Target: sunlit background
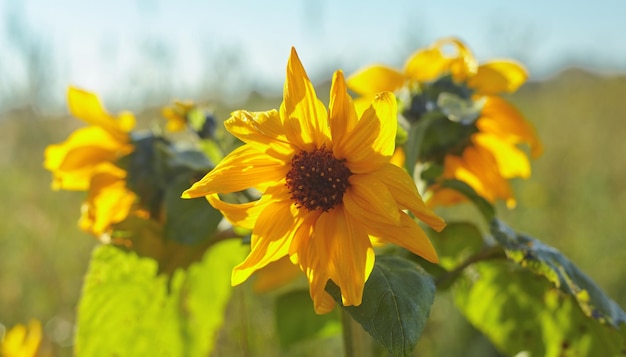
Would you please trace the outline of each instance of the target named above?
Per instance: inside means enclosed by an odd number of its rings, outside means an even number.
[[[461,37],[480,61],[498,57],[515,58],[529,68],[530,82],[510,98],[536,127],[545,144],[545,155],[535,162],[531,180],[513,182],[520,203],[512,212],[499,205],[498,210],[515,227],[556,246],[599,283],[622,307],[626,307],[626,264],[626,219],[626,166],[623,158],[626,151],[626,46],[626,2],[616,0],[495,2],[486,0],[462,1],[337,1],[323,0],[259,1],[158,1],[0,0],[0,256],[0,338],[5,328],[37,317],[44,323],[45,331],[59,355],[70,355],[76,305],[90,253],[96,241],[76,228],[82,194],[50,191],[50,175],[42,167],[44,146],[63,140],[81,123],[67,116],[65,102],[66,88],[72,84],[97,93],[112,112],[128,108],[141,115],[153,114],[175,97],[214,105],[223,120],[233,108],[270,109],[278,106],[290,46],[295,46],[314,83],[319,84],[322,99],[331,73],[338,68],[349,74],[362,66],[377,62],[400,67],[409,54],[443,36]],[[480,356],[493,352],[471,327],[448,327],[450,303],[437,303],[420,347],[432,356],[457,355],[471,344]],[[264,349],[251,342],[251,356],[262,356]],[[456,345],[442,338],[443,333],[459,335]]]

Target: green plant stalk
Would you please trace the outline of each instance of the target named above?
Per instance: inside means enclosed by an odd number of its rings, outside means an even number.
[[[371,337],[362,327],[359,323],[358,323],[342,308],[341,316],[345,357],[373,357],[373,345]]]

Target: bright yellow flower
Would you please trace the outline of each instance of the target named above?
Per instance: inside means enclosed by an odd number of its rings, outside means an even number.
[[[393,153],[397,125],[395,96],[387,92],[379,94],[360,118],[357,114],[341,71],[335,72],[331,86],[329,110],[320,102],[294,49],[288,62],[283,101],[279,111],[255,112],[237,111],[225,122],[226,129],[246,144],[232,152],[201,180],[182,194],[184,198],[207,196],[210,203],[221,211],[234,225],[252,229],[251,251],[246,260],[233,269],[232,284],[237,285],[268,264],[286,256],[304,272],[308,279],[316,313],[326,313],[334,307],[335,301],[324,289],[329,278],[340,287],[343,305],[361,305],[364,284],[373,269],[375,256],[370,237],[400,245],[430,261],[437,262],[437,256],[429,240],[418,224],[403,210],[408,209],[421,220],[440,231],[445,225],[444,221],[425,206],[412,180],[405,171],[389,162]],[[241,204],[232,204],[221,201],[217,194],[241,191],[249,188],[256,188],[263,194],[259,200]]]
[[[443,158],[444,171],[443,178],[453,178],[466,182],[480,195],[493,203],[497,199],[504,199],[509,207],[513,207],[516,203],[507,179],[517,177],[526,178],[530,176],[530,164],[526,153],[518,148],[518,144],[528,144],[533,158],[541,154],[542,147],[534,129],[514,107],[495,94],[505,92],[514,92],[527,80],[527,71],[519,64],[510,60],[497,60],[478,64],[471,52],[460,40],[453,38],[444,38],[425,49],[419,50],[409,57],[402,72],[380,65],[372,66],[360,71],[349,78],[348,85],[351,89],[367,98],[381,90],[398,91],[404,87],[413,95],[419,95],[424,87],[444,76],[450,75],[459,91],[470,95],[465,99],[484,102],[477,121],[467,125],[474,125],[477,132],[467,139],[468,145],[461,153],[450,153]],[[434,185],[430,188],[434,193],[428,200],[428,206],[456,204],[462,199],[460,195]],[[459,138],[459,142],[463,142],[465,138]]]
[[[26,327],[21,324],[17,324],[8,331],[0,343],[0,355],[4,357],[33,357],[38,356],[38,352],[42,341],[42,332],[41,323],[37,320],[31,320]]]
[[[118,223],[126,217],[135,198],[134,193],[126,188],[125,183],[126,172],[114,165],[115,161],[132,152],[134,148],[129,135],[135,124],[134,116],[128,112],[122,112],[116,117],[107,113],[95,94],[71,87],[68,92],[68,105],[72,115],[86,122],[89,126],[77,129],[65,142],[48,146],[45,151],[44,167],[53,173],[52,189],[78,190],[82,191],[89,190],[89,196],[83,207],[83,213],[79,224],[82,229],[98,236],[105,232],[114,223]],[[120,201],[114,203],[114,197]]]
[[[525,82],[528,76],[523,66],[511,60],[494,60],[479,65],[470,51],[460,40],[453,38],[444,38],[437,41],[428,48],[419,50],[412,54],[405,63],[404,70],[400,71],[383,65],[370,66],[359,71],[348,78],[348,87],[363,97],[370,97],[381,91],[396,91],[404,87],[412,88],[420,83],[430,82],[446,74],[451,74],[456,82],[464,82],[479,95],[490,95],[505,92],[514,92]],[[449,46],[454,47],[453,55],[448,55],[446,50]]]
[[[177,100],[171,105],[163,108],[161,113],[167,120],[166,130],[173,132],[178,132],[183,130],[187,125],[187,116],[190,111],[195,108],[195,104],[191,101],[183,101]]]
[[[445,156],[443,178],[460,180],[466,183],[471,187],[482,197],[493,203],[498,199],[504,200],[509,208],[515,207],[516,202],[508,180],[515,177],[528,178],[531,174],[530,162],[526,153],[518,148],[518,144],[529,144],[531,157],[536,159],[542,152],[542,146],[533,128],[516,109],[504,100],[496,96],[488,96],[479,117],[475,123],[479,131],[471,136],[471,144],[465,148],[460,156],[449,154]],[[462,201],[461,196],[452,194],[449,189],[441,189],[436,185],[430,188],[433,192],[427,201],[430,208],[439,205],[452,205]]]

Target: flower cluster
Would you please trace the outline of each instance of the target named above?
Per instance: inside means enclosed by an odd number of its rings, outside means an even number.
[[[516,62],[505,60],[479,64],[460,40],[448,38],[412,54],[402,72],[382,65],[370,66],[345,79],[342,70],[333,74],[328,108],[318,98],[294,48],[290,53],[281,107],[264,112],[235,111],[224,124],[227,131],[245,144],[226,151],[215,139],[216,119],[190,102],[178,101],[162,109],[166,133],[192,132],[192,144],[180,145],[162,134],[134,132],[135,118],[126,111],[114,117],[105,111],[95,95],[72,87],[68,94],[71,113],[91,125],[74,132],[66,142],[47,147],[45,165],[53,174],[54,189],[88,190],[80,222],[83,229],[98,236],[110,234],[132,214],[156,222],[164,239],[189,244],[214,241],[218,224],[223,217],[249,235],[250,255],[232,270],[232,285],[241,284],[256,272],[276,265],[293,267],[305,274],[316,313],[331,311],[337,302],[326,289],[329,280],[339,287],[343,306],[361,305],[365,285],[373,269],[378,244],[392,243],[436,264],[439,256],[418,221],[440,232],[446,224],[432,209],[436,206],[457,203],[465,197],[445,184],[452,180],[461,181],[490,203],[502,198],[511,208],[515,203],[508,179],[531,175],[528,155],[518,145],[528,144],[532,158],[541,153],[541,145],[531,125],[499,94],[514,92],[527,78],[526,70]],[[424,183],[425,201],[418,190],[416,180]],[[183,198],[205,197],[213,208],[203,200],[179,200]],[[361,96],[353,101],[348,88]]]
[[[154,224],[165,233],[156,234],[168,236],[172,226],[176,227],[180,214],[172,212],[185,208],[178,205],[178,197],[185,186],[194,181],[213,166],[205,153],[201,151],[199,143],[203,134],[207,141],[215,130],[215,121],[212,115],[207,115],[188,102],[177,102],[171,107],[164,108],[163,115],[168,121],[165,132],[137,131],[135,116],[127,110],[115,116],[107,112],[96,95],[78,88],[70,88],[68,92],[69,109],[73,116],[86,122],[88,126],[77,129],[62,143],[50,145],[46,148],[44,165],[53,175],[52,189],[87,191],[87,197],[82,206],[79,224],[81,229],[97,237],[104,242],[116,242],[126,246],[133,245],[130,241],[119,237],[137,236],[139,232],[127,232],[130,220],[137,219]],[[165,137],[169,133],[180,131],[191,126],[187,118],[194,109],[199,113],[194,123],[198,124],[201,132],[190,130],[198,139],[190,145],[187,141],[181,145]],[[185,237],[187,241],[195,242],[201,238]],[[135,225],[130,230],[141,230]],[[198,236],[205,236],[209,233],[198,233]],[[177,108],[176,116],[171,108]],[[168,197],[176,197],[175,201]]]

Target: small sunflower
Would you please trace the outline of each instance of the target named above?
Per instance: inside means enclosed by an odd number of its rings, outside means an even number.
[[[65,142],[48,146],[45,150],[44,167],[53,173],[52,188],[56,190],[68,190],[89,191],[88,197],[82,208],[82,214],[78,225],[84,230],[98,236],[109,230],[110,226],[123,220],[128,214],[135,199],[135,194],[126,187],[126,171],[114,164],[118,159],[131,153],[134,149],[129,133],[135,126],[134,116],[128,112],[122,112],[117,116],[113,116],[106,112],[96,95],[83,90],[71,87],[68,92],[68,103],[71,114],[89,124],[89,126],[76,129]]]
[[[206,197],[232,224],[252,230],[251,251],[247,258],[232,271],[232,284],[237,285],[245,281],[256,271],[286,256],[304,272],[308,279],[316,313],[326,313],[333,309],[335,301],[324,289],[329,278],[340,287],[343,305],[361,305],[364,285],[373,268],[375,257],[371,239],[397,244],[433,262],[437,261],[437,255],[428,238],[417,223],[403,210],[409,210],[418,218],[438,231],[446,224],[425,205],[409,174],[389,162],[394,151],[397,122],[396,100],[392,93],[384,92],[376,96],[367,110],[359,118],[349,95],[342,72],[337,70],[333,77],[328,111],[317,97],[295,50],[291,50],[281,109],[262,112],[235,111],[225,123],[226,129],[245,143],[227,156],[207,175],[182,194],[183,198]],[[258,200],[241,204],[223,202],[217,195],[240,191],[253,187],[263,193]]]
[[[184,130],[188,123],[188,119],[187,117],[190,111],[194,109],[196,106],[194,102],[189,100],[181,101],[183,100],[175,100],[171,105],[167,106],[162,109],[161,114],[167,119],[166,130],[173,132],[178,132]]]
[[[530,146],[530,157],[535,158],[541,154],[542,147],[533,127],[513,106],[500,97],[498,93],[510,93],[515,91],[527,80],[527,72],[521,64],[510,60],[495,60],[479,64],[465,44],[455,38],[444,38],[427,47],[412,54],[406,62],[402,72],[382,65],[371,66],[359,71],[348,79],[348,87],[361,95],[360,105],[377,91],[386,90],[409,96],[403,104],[403,116],[410,122],[415,123],[432,111],[439,111],[453,123],[445,125],[446,135],[454,130],[461,134],[453,141],[443,145],[444,155],[420,159],[444,166],[442,179],[455,179],[463,181],[469,185],[480,195],[491,202],[502,198],[510,208],[516,204],[508,179],[517,177],[526,178],[530,176],[530,163],[526,153],[518,148],[521,143]],[[465,199],[459,193],[430,182],[428,202],[429,206],[454,204]]]
[[[41,322],[33,319],[26,326],[22,324],[18,324],[12,327],[0,341],[0,355],[7,357],[33,357],[40,356],[40,350],[43,336]]]

